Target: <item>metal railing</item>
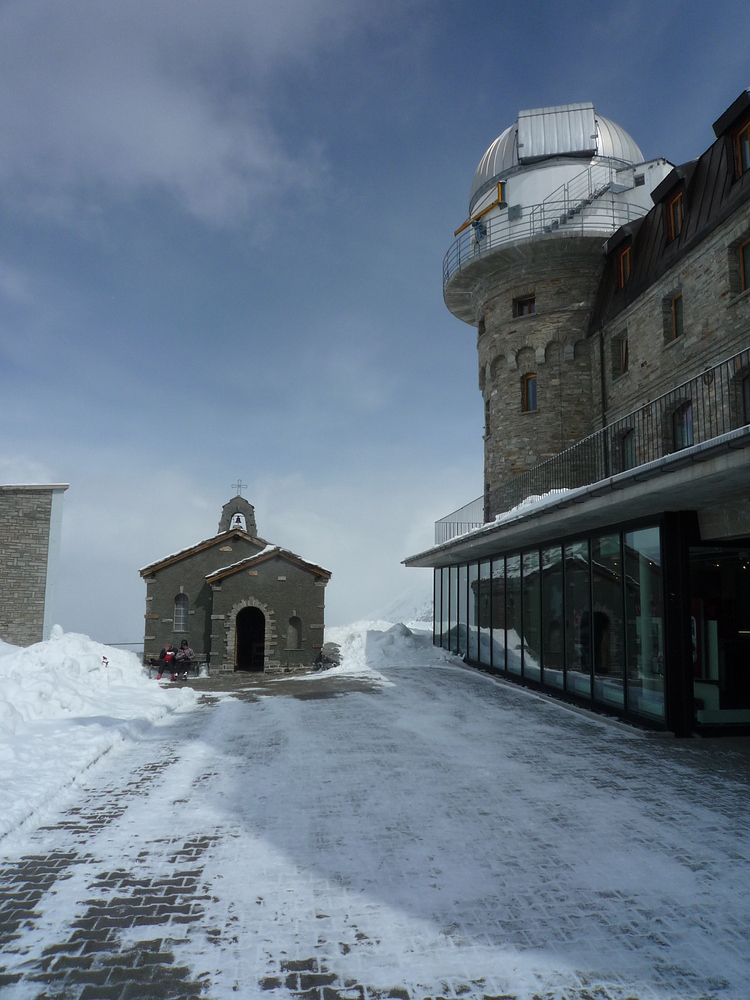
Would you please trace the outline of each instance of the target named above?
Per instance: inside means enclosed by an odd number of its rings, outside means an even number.
[[[482,256],[511,242],[557,231],[562,231],[584,235],[588,233],[609,236],[622,226],[646,214],[647,209],[627,202],[616,201],[610,192],[610,186],[606,185],[602,191],[596,189],[579,200],[571,199],[570,192],[561,192],[560,198],[521,208],[520,215],[512,219],[507,211],[501,216],[483,218],[459,235],[446,254],[443,263],[443,287],[458,270]]]
[[[484,498],[480,497],[435,522],[435,543],[438,544],[470,531],[484,524]]]
[[[542,496],[554,490],[584,487],[660,459],[696,444],[704,443],[750,423],[750,346],[685,382],[527,471],[504,482],[492,495],[492,507],[497,514],[507,512],[532,496]],[[446,526],[441,529],[446,541],[473,528],[460,527],[451,534]],[[446,525],[454,515],[448,515],[436,523],[436,545],[438,541],[438,525]],[[481,497],[456,513],[483,503]]]

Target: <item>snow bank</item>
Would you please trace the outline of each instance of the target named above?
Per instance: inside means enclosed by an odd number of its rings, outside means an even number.
[[[168,689],[149,679],[135,654],[105,646],[77,633],[66,634],[56,625],[49,640],[22,649],[0,643],[0,767],[5,778],[0,785],[0,837],[26,819],[100,756],[133,730],[133,725],[155,720],[175,710],[191,708],[198,699],[193,689]]]

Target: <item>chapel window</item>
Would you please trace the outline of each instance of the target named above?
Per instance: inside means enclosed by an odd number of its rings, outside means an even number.
[[[535,296],[528,296],[524,297],[513,299],[513,316],[516,318],[527,316],[535,314]]]
[[[628,246],[619,252],[617,260],[618,288],[623,289],[630,277],[631,261],[631,248]]]
[[[735,134],[733,140],[735,160],[735,170],[737,178],[741,176],[750,169],[750,122],[746,122]]]
[[[522,402],[523,410],[527,412],[536,411],[537,407],[537,378],[536,374],[529,374],[524,377],[522,385]]]
[[[178,632],[188,632],[188,626],[189,600],[186,594],[181,594],[176,595],[174,603],[173,620],[173,631]]]
[[[683,211],[682,192],[680,192],[667,202],[668,237],[670,242],[674,240],[681,233],[683,222]]]
[[[299,617],[294,616],[289,619],[287,631],[287,638],[286,649],[299,649],[301,637],[301,621]]]

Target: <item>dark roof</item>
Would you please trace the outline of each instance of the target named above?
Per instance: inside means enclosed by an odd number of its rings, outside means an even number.
[[[250,535],[238,529],[222,532],[212,537],[148,565],[140,570],[140,575],[144,577],[211,547],[221,542],[225,542],[234,539],[242,539],[258,545],[261,550],[268,544],[265,540]]]
[[[294,553],[279,546],[269,546],[263,550],[232,564],[218,569],[206,575],[206,581],[215,582],[248,568],[278,557],[326,579],[330,579],[332,573],[317,565],[308,562]]]
[[[722,135],[697,159],[674,169],[653,192],[662,199],[641,221],[639,226],[622,227],[605,245],[607,259],[592,313],[590,332],[598,329],[626,308],[750,198],[750,170],[735,180],[734,161],[731,135]],[[683,225],[680,234],[668,243],[665,199],[680,187],[683,191]],[[623,246],[629,236],[632,245],[629,280],[622,290],[617,287],[617,248]],[[750,100],[746,111],[750,115]]]

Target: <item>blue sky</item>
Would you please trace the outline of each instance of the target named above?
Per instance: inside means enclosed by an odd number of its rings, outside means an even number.
[[[141,638],[144,591],[138,567],[213,533],[238,475],[248,484],[261,535],[333,570],[326,619],[333,625],[369,614],[412,585],[428,587],[424,571],[404,570],[399,560],[431,544],[432,521],[482,492],[482,418],[473,330],[451,317],[441,302],[441,260],[466,212],[472,175],[484,150],[523,108],[587,100],[631,133],[646,154],[680,162],[699,154],[713,139],[711,123],[747,85],[750,25],[745,3],[485,3],[323,0],[49,2],[5,0],[0,9],[0,480],[70,482],[65,502],[58,616],[63,626],[113,643]]]

